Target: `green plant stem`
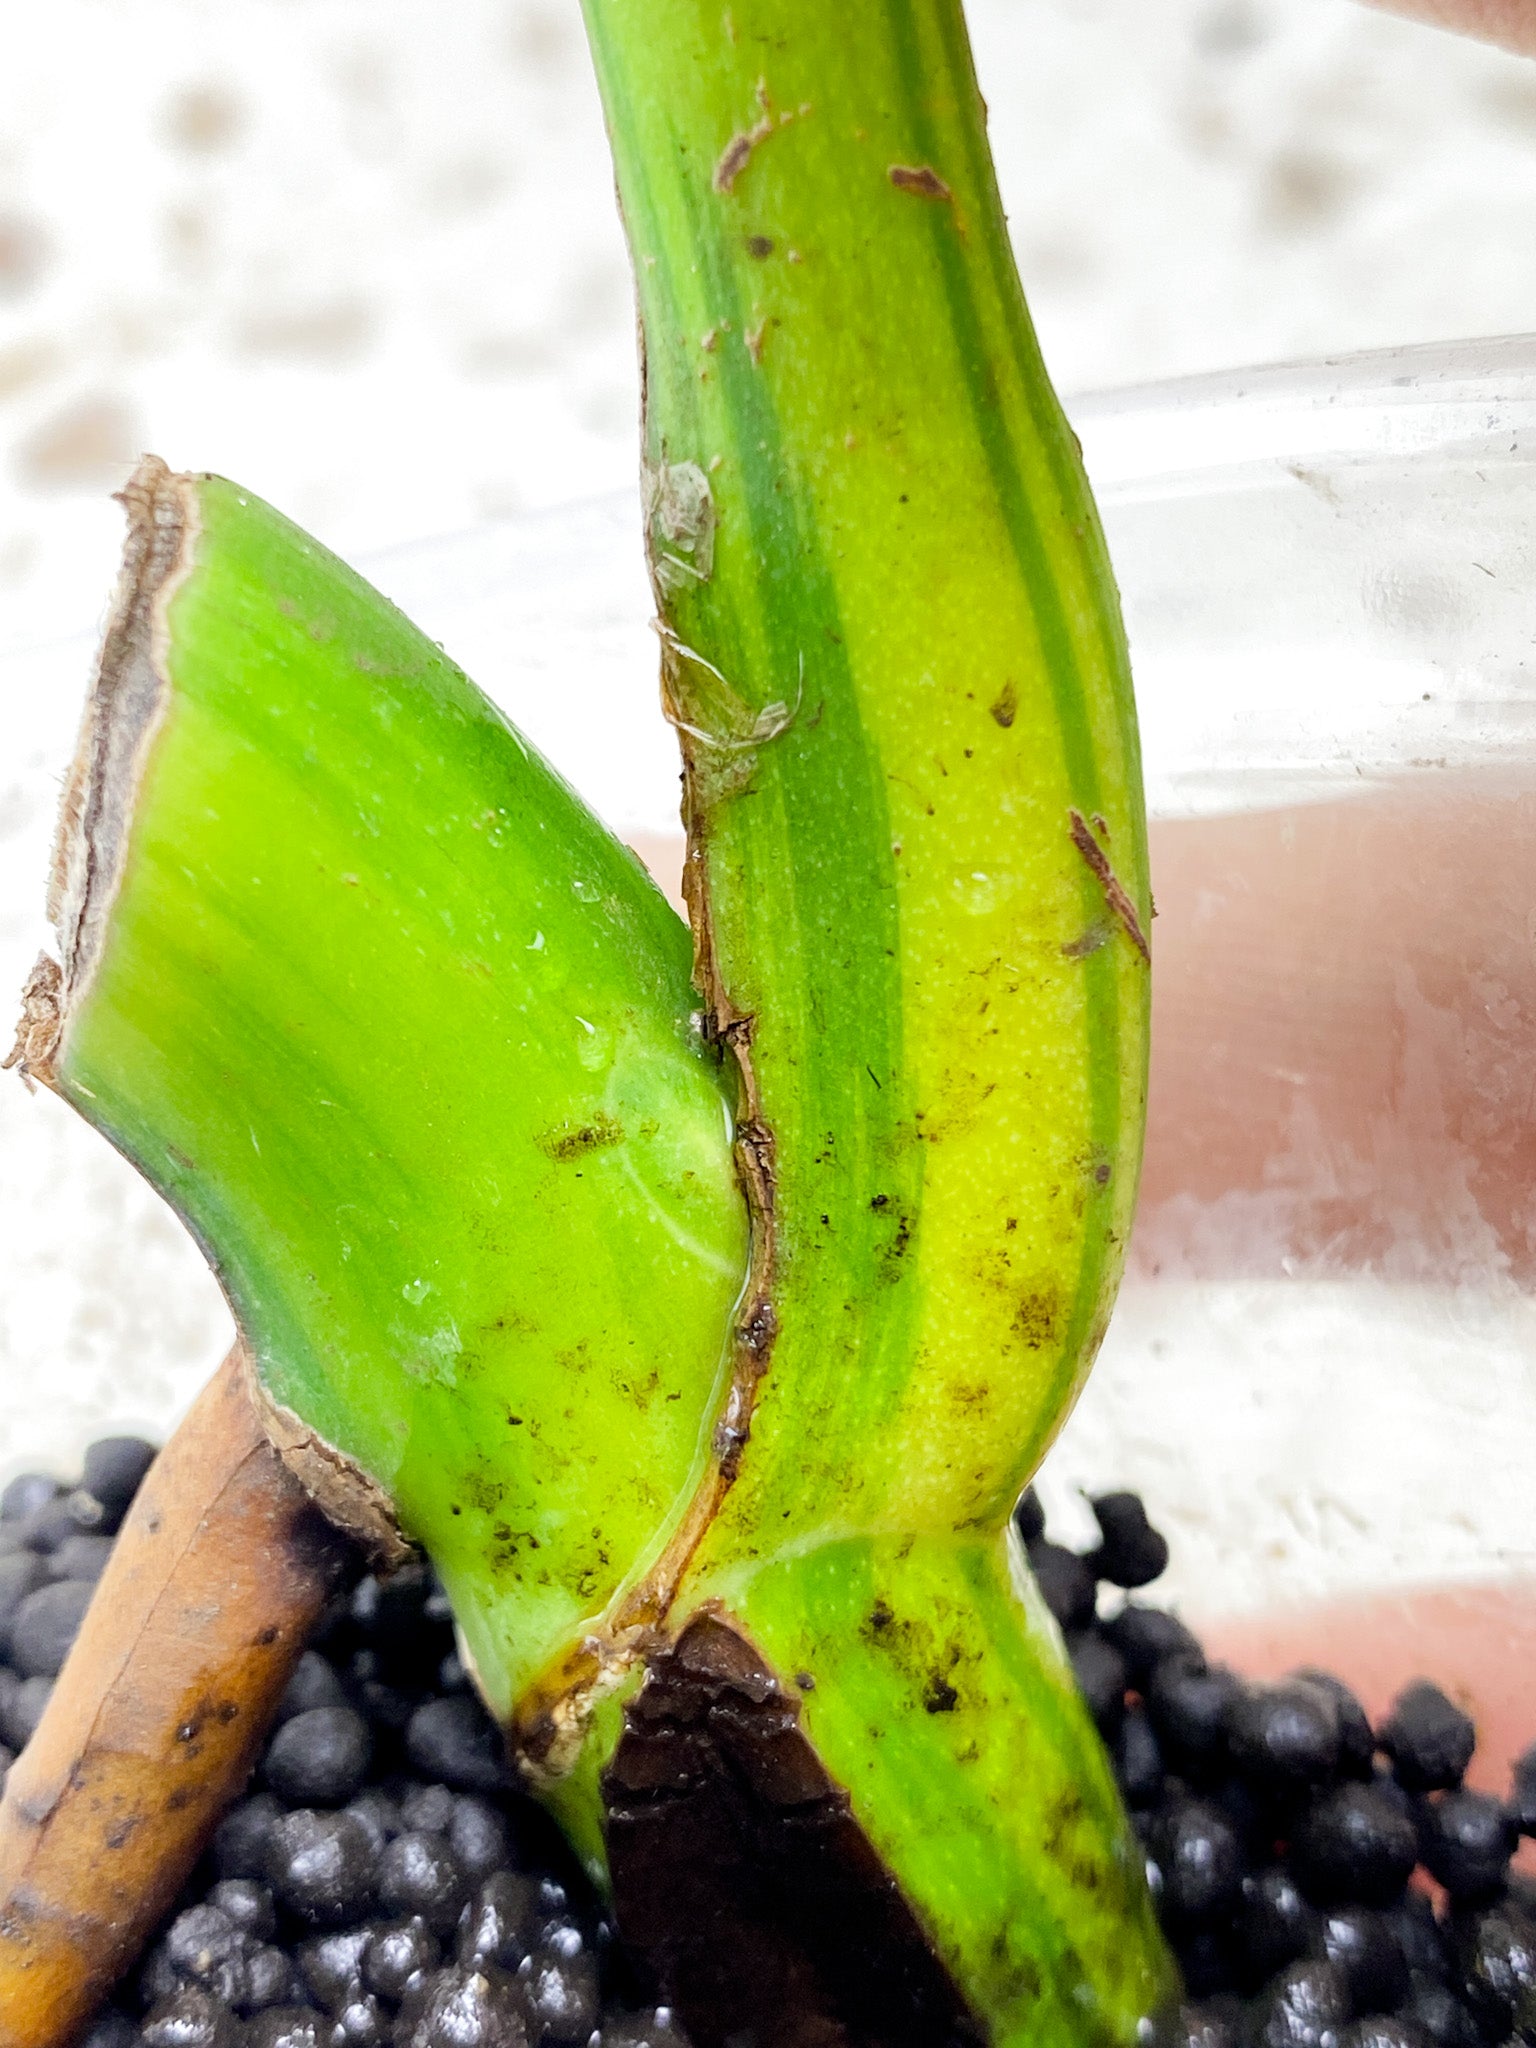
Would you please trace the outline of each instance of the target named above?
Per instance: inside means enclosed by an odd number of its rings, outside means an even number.
[[[815,1675],[802,1706],[804,1723],[827,1770],[844,1786],[875,1850],[901,1880],[946,1962],[995,2042],[1129,2042],[1167,1996],[1167,1979],[1143,1875],[1144,1857],[1128,1832],[1107,1757],[1087,1716],[1056,1632],[1011,1533],[965,1543],[930,1537],[854,1537],[781,1557],[732,1589],[727,1604],[777,1670]]]
[[[748,1067],[773,1148],[773,1298],[780,1326],[744,1466],[711,1540],[726,1555],[782,1520],[823,1531],[834,1500],[848,1528],[998,1528],[1069,1406],[1103,1331],[1133,1205],[1145,1090],[1148,967],[1141,943],[1150,915],[1134,715],[1114,585],[1073,441],[1041,368],[1009,251],[956,0],[875,0],[853,11],[782,0],[723,10],[711,0],[591,0],[588,8],[638,282],[645,355],[652,556],[668,645],[667,680],[685,751],[704,964],[720,1025],[750,1018]],[[679,496],[708,484],[710,573],[676,545]]]
[[[645,358],[647,523],[668,705],[684,749],[695,964],[712,1050],[693,1028],[683,935],[635,867],[427,641],[276,515],[217,480],[140,478],[135,568],[118,617],[65,835],[61,991],[37,984],[30,1064],[102,1126],[192,1222],[223,1280],[293,1456],[374,1484],[439,1562],[486,1694],[598,1878],[634,1691],[702,1614],[762,1659],[975,2026],[996,2044],[1129,2044],[1173,1983],[1123,1816],[1060,1642],[1004,1540],[1010,1507],[1081,1385],[1108,1316],[1134,1200],[1145,1098],[1149,900],[1134,715],[1114,587],[1076,451],[1039,363],[1009,252],[956,0],[882,0],[841,12],[800,0],[586,0],[639,285]]]
[[[585,0],[638,284],[645,372],[648,543],[663,632],[665,693],[683,745],[698,974],[719,1036],[737,1058],[755,1245],[716,1506],[670,1617],[716,1599],[780,1672],[813,1675],[804,1722],[963,1991],[998,2041],[1128,2037],[1169,1980],[1130,1844],[1054,1639],[1008,1591],[998,1545],[1013,1501],[1072,1403],[1107,1322],[1134,1202],[1145,1104],[1150,903],[1134,712],[1116,593],[1076,448],[1041,366],[1011,258],[958,0],[876,0],[851,11],[800,0]],[[1030,1753],[1031,1799],[1000,1759]]]

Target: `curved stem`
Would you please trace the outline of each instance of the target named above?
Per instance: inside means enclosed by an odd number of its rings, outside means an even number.
[[[758,1657],[785,1699],[801,1667],[814,1679],[800,1721],[980,2025],[999,2043],[1048,2034],[1127,2040],[1170,1981],[1133,1845],[1051,1628],[1003,1591],[1001,1534],[1020,1487],[1059,1427],[1098,1347],[1118,1279],[1139,1173],[1146,1080],[1150,908],[1137,734],[1117,597],[1077,450],[1042,368],[1012,262],[958,0],[874,0],[850,11],[803,0],[585,0],[637,279],[643,337],[648,548],[662,629],[664,697],[682,743],[696,968],[717,1036],[738,1062],[742,1176],[753,1211],[753,1256],[709,1509],[669,1620],[683,1654],[693,1617],[711,1611],[745,1640],[737,1652],[711,1637],[721,1687],[735,1658]],[[616,1798],[636,1779],[680,1675],[632,1710],[610,1768]]]

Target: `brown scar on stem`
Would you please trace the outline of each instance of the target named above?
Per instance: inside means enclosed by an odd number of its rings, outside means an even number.
[[[657,1560],[576,1645],[535,1678],[514,1705],[508,1723],[509,1749],[526,1779],[536,1786],[560,1779],[575,1766],[592,1711],[636,1663],[652,1659],[666,1647],[668,1618],[686,1572],[739,1473],[748,1446],[760,1386],[769,1369],[779,1324],[774,1302],[777,1263],[775,1137],[764,1117],[752,1053],[756,1018],[732,1002],[717,951],[706,860],[711,803],[707,751],[688,726],[673,718],[683,757],[683,820],[687,839],[681,884],[694,941],[693,981],[702,998],[704,1035],[737,1063],[739,1089],[734,1158],[749,1217],[749,1258],[742,1310],[731,1332],[729,1380],[712,1429],[708,1467]],[[675,664],[682,658],[675,639],[662,633],[662,695],[670,718],[676,706]],[[658,613],[666,617],[666,595],[652,569]]]
[[[797,117],[811,112],[808,104],[794,111],[784,110],[776,116],[770,111],[766,82],[760,81],[757,87],[757,98],[761,111],[759,119],[748,128],[733,135],[716,163],[712,177],[713,190],[723,195],[731,195],[738,178],[758,146]]]
[[[1108,941],[1112,933],[1112,926],[1097,919],[1079,938],[1064,943],[1060,949],[1063,956],[1070,959],[1085,958],[1102,948]]]
[[[1073,842],[1102,887],[1107,903],[1144,959],[1150,964],[1150,948],[1134,904],[1114,873],[1088,822],[1079,811],[1074,808],[1069,811],[1070,831]]]
[[[749,129],[733,136],[718,160],[713,173],[712,183],[716,193],[731,194],[736,179],[749,160],[754,148],[771,134],[775,124],[765,115]]]
[[[897,189],[948,202],[952,201],[953,193],[946,181],[930,166],[907,166],[894,164],[888,167],[887,175],[890,183]]]

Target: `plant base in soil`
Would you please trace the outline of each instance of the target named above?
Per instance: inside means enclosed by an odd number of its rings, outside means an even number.
[[[1168,1555],[1131,1494],[1096,1502],[1105,1541],[1085,1557],[1050,1542],[1032,1494],[1017,1516],[1041,1587],[1062,1629],[1145,1852],[1162,1922],[1185,1977],[1173,2048],[1482,2048],[1536,2040],[1536,1888],[1510,1869],[1520,1833],[1536,1834],[1536,1748],[1518,1762],[1507,1800],[1463,1788],[1476,1737],[1471,1722],[1428,1680],[1409,1688],[1374,1728],[1346,1687],[1320,1671],[1257,1687],[1208,1659],[1178,1618],[1122,1590],[1148,1585]],[[81,2048],[664,2048],[687,2048],[681,2023],[641,1979],[546,1819],[510,1786],[497,1739],[456,1655],[447,1601],[427,1566],[415,1562],[383,1580],[360,1569],[323,1621],[291,1684],[251,1788],[232,1809],[138,1969],[88,2031]],[[37,1474],[15,1479],[0,1497],[0,1762],[7,1766],[36,1723],[150,1451],[133,1439],[94,1445],[76,1488]]]

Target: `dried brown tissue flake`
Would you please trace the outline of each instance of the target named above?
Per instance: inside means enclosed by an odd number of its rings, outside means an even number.
[[[60,963],[41,955],[27,980],[16,1041],[5,1062],[28,1079],[54,1085],[59,1049],[70,1011],[86,992],[122,876],[127,838],[142,771],[163,714],[166,695],[166,609],[192,564],[199,527],[194,480],[173,474],[159,457],[146,456],[118,498],[129,515],[123,565],[61,803],[49,888],[48,911],[59,941]]]
[[[920,196],[950,202],[953,198],[952,190],[945,180],[930,166],[910,166],[894,164],[888,167],[887,175],[891,184],[898,189]]]
[[[379,1569],[396,1568],[414,1554],[397,1521],[389,1495],[361,1466],[310,1428],[295,1412],[275,1400],[264,1386],[248,1349],[242,1344],[237,1347],[238,1366],[248,1398],[276,1452],[288,1470],[328,1519],[363,1545]]]
[[[731,195],[738,178],[757,147],[798,117],[803,117],[811,111],[809,104],[803,104],[796,110],[784,110],[775,115],[772,111],[766,81],[759,81],[756,92],[760,112],[759,117],[751,126],[732,136],[716,163],[712,180],[714,190],[721,195]]]
[[[1074,808],[1069,811],[1069,829],[1074,844],[1103,889],[1106,901],[1142,957],[1150,963],[1150,948],[1135,906],[1114,872],[1091,827],[1081,813]]]
[[[12,1049],[0,1069],[18,1068],[23,1078],[51,1085],[55,1077],[54,1066],[62,1025],[62,969],[45,953],[35,963],[23,990],[22,1011]]]
[[[164,711],[166,696],[167,609],[193,562],[199,523],[194,480],[173,474],[159,457],[146,456],[120,495],[129,523],[123,566],[61,806],[48,906],[60,943],[65,1015],[86,988],[121,878],[128,831],[141,773]]]
[[[623,1128],[611,1114],[599,1111],[582,1124],[563,1127],[557,1131],[546,1133],[537,1140],[541,1148],[556,1162],[564,1163],[594,1151],[622,1143],[625,1135]]]

